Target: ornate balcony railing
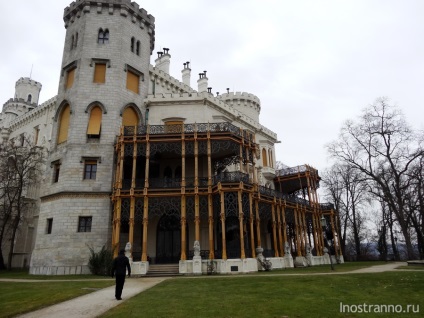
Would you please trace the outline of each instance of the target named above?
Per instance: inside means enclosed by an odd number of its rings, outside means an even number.
[[[317,170],[309,166],[305,165],[301,165],[299,166],[286,168],[284,169],[276,170],[276,176],[283,176],[295,174],[304,172],[309,171],[317,172]]]
[[[243,130],[236,126],[228,122],[222,122],[218,123],[198,123],[163,125],[151,125],[147,126],[143,125],[139,126],[124,126],[124,136],[133,136],[134,134],[141,135],[148,133],[152,135],[165,134],[180,134],[183,132],[189,134],[196,132],[201,133],[211,132],[212,133],[224,133],[226,132],[236,136],[244,138],[246,142],[247,141],[253,142],[253,134],[252,134],[245,130]]]

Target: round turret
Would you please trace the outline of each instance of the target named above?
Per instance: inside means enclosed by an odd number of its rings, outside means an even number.
[[[15,98],[22,100],[25,102],[29,104],[38,104],[39,96],[42,87],[41,83],[38,82],[26,77],[22,78],[21,78],[16,82],[15,87]]]
[[[245,115],[253,119],[259,123],[259,116],[261,107],[260,106],[260,101],[258,97],[252,94],[245,92],[227,92],[217,97]]]

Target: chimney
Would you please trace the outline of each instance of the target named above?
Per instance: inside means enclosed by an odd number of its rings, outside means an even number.
[[[199,73],[199,78],[197,82],[198,82],[198,92],[207,92],[208,84],[208,78],[206,76],[206,71],[202,72],[204,73]]]
[[[183,63],[184,67],[182,71],[182,82],[186,85],[190,86],[190,84],[191,70],[189,66],[190,62],[185,62],[187,63]]]
[[[155,61],[155,67],[165,73],[169,74],[170,64],[170,59],[171,57],[169,53],[169,48],[164,48],[162,53],[162,51],[157,52],[158,56],[158,57]]]

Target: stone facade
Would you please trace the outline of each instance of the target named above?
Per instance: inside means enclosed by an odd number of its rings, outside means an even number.
[[[30,259],[30,274],[79,274],[88,272],[89,246],[97,250],[104,246],[111,246],[113,239],[113,204],[111,196],[116,189],[116,173],[121,173],[116,165],[115,145],[123,123],[123,115],[130,107],[137,118],[137,125],[163,125],[170,121],[181,121],[187,123],[230,123],[254,135],[258,147],[254,166],[248,168],[258,185],[275,189],[274,181],[276,160],[274,145],[277,141],[277,135],[259,123],[260,101],[255,95],[244,92],[230,92],[214,97],[207,89],[208,79],[204,73],[198,80],[198,90],[190,88],[191,77],[189,63],[184,64],[181,81],[168,74],[171,57],[167,49],[160,53],[153,66],[150,61],[155,39],[155,19],[135,3],[128,0],[100,0],[96,2],[77,0],[64,10],[64,19],[66,31],[59,85],[57,96],[40,105],[38,101],[41,84],[29,78],[21,78],[16,84],[16,96],[4,104],[0,124],[0,132],[3,142],[18,138],[23,134],[47,150],[48,156],[41,185],[30,194],[34,200],[34,207],[17,240],[14,266],[19,267],[28,265]],[[239,272],[257,271],[258,267],[255,258],[217,261],[217,272],[229,272],[236,267]],[[98,136],[94,139],[87,133],[93,107],[101,108],[101,128]],[[208,260],[202,259],[193,266],[191,259],[180,263],[180,272],[184,273],[206,271]],[[60,127],[63,122],[62,115],[69,106],[70,112],[66,141],[59,143]],[[85,178],[86,161],[95,162],[96,170],[95,178]],[[272,261],[275,269],[294,265],[291,256],[289,261],[279,258]],[[100,82],[94,79],[97,64],[105,65],[105,80]],[[156,233],[149,231],[147,250],[155,250]],[[138,92],[128,87],[130,73],[138,77]],[[137,272],[144,273],[149,269],[149,263],[134,263]],[[90,218],[90,229],[81,231],[81,219]],[[121,233],[120,245],[125,246],[129,239],[129,234]],[[242,168],[237,162],[226,167],[230,171],[236,171]],[[176,168],[176,163],[164,159],[160,174],[166,165]],[[199,172],[207,173],[207,162],[199,162]],[[199,237],[201,247],[208,245],[208,236]],[[133,233],[133,240],[142,241],[142,232]],[[141,253],[140,244],[133,245],[132,254]],[[159,218],[150,220],[150,226],[158,226]],[[271,247],[270,234],[263,243]],[[191,230],[189,240],[194,243],[195,237]],[[196,165],[188,160],[189,167]]]

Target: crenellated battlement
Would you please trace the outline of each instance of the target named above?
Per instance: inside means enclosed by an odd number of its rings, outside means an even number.
[[[42,87],[42,84],[29,78],[25,77],[26,78],[22,77],[16,82],[15,87],[16,87],[21,84],[28,84],[34,86],[36,86],[40,91]]]
[[[129,17],[133,23],[137,23],[141,29],[147,28],[151,38],[151,52],[153,52],[155,39],[155,18],[144,9],[139,7],[138,3],[127,0],[99,0],[95,2],[87,0],[78,0],[71,3],[69,6],[64,9],[63,19],[65,24],[65,28],[68,28],[73,22],[84,14],[90,13],[107,14],[111,15],[118,14],[124,17]]]
[[[56,104],[57,99],[56,95],[45,102],[41,104],[36,108],[32,109],[31,111],[21,115],[17,117],[13,120],[10,123],[10,127],[12,130],[26,125],[32,119],[37,118],[41,116],[49,109],[53,109]]]
[[[260,103],[260,99],[256,96],[252,94],[245,92],[228,92],[230,93],[225,93],[218,96],[219,98],[232,106],[244,106],[252,108],[259,114],[261,108]]]
[[[9,106],[18,104],[20,105],[23,104],[27,106],[35,108],[36,106],[37,108],[37,103],[30,103],[27,101],[21,98],[11,98],[3,104],[3,111],[6,111]]]
[[[151,65],[149,67],[150,79],[155,80],[157,85],[158,84],[159,84],[165,87],[166,86],[171,86],[171,91],[173,86],[175,91],[180,91],[180,93],[187,92],[195,92],[195,90],[194,89],[178,80],[167,73],[162,71]]]
[[[155,18],[144,9],[140,8],[138,4],[129,0],[101,0],[94,2],[87,0],[79,0],[72,2],[69,6],[64,9],[64,14],[63,18],[65,23],[65,28],[67,23],[71,22],[76,17],[80,17],[81,13],[93,12],[102,13],[103,10],[107,10],[108,14],[114,14],[115,8],[121,15],[125,16],[129,15],[139,20],[147,26],[153,26],[154,29]]]

